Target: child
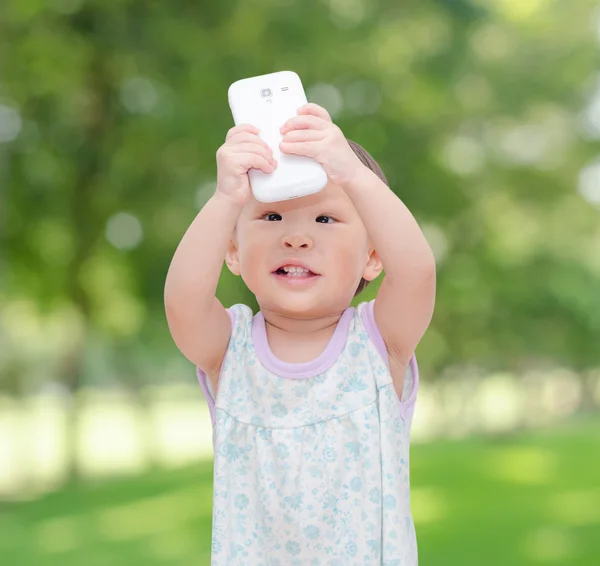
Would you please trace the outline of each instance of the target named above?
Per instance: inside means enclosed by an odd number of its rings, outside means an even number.
[[[432,318],[435,290],[435,263],[430,249],[412,214],[388,187],[378,164],[359,146],[347,140],[323,107],[307,103],[282,128],[281,152],[313,157],[325,168],[329,181],[323,192],[279,203],[261,204],[251,194],[247,172],[252,167],[270,173],[276,165],[271,149],[258,137],[258,129],[245,124],[232,128],[217,154],[218,174],[216,191],[190,226],[176,250],[166,281],[165,302],[170,331],[179,349],[195,366],[210,407],[215,445],[212,558],[213,566],[288,566],[417,565],[417,546],[409,499],[409,437],[419,380],[413,352]],[[238,304],[226,310],[214,296],[224,258],[231,272],[241,276],[256,298],[261,311],[255,317],[248,306]],[[349,306],[354,294],[382,272],[386,272],[376,299],[355,309]]]

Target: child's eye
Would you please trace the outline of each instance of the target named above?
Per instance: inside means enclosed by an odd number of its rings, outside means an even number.
[[[269,221],[281,221],[282,219],[281,215],[280,215],[276,213],[268,213],[263,216],[263,219]]]
[[[323,223],[334,223],[335,221],[332,217],[323,215],[316,218],[316,222]]]

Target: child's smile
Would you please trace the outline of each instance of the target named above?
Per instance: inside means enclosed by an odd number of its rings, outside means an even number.
[[[286,262],[282,264],[272,273],[276,278],[284,284],[302,288],[315,283],[320,276],[320,274],[315,272],[311,267],[304,263],[294,260],[283,260]]]

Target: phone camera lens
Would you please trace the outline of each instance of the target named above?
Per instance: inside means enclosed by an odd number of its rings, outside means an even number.
[[[272,92],[270,88],[269,90],[268,88],[266,89],[262,89],[261,92],[261,96],[264,98],[270,97],[272,96]]]

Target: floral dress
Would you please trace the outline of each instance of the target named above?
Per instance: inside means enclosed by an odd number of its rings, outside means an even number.
[[[233,330],[222,366],[216,400],[204,373],[198,369],[198,376],[208,401],[213,424],[214,472],[212,566],[356,566],[360,565],[417,566],[417,541],[410,506],[409,469],[410,432],[419,382],[417,363],[413,356],[406,373],[401,401],[393,387],[385,345],[375,324],[372,301],[345,310],[325,351],[313,361],[296,364],[286,363],[275,357],[268,346],[264,318],[260,312],[254,316],[248,306],[238,304],[228,309]]]

